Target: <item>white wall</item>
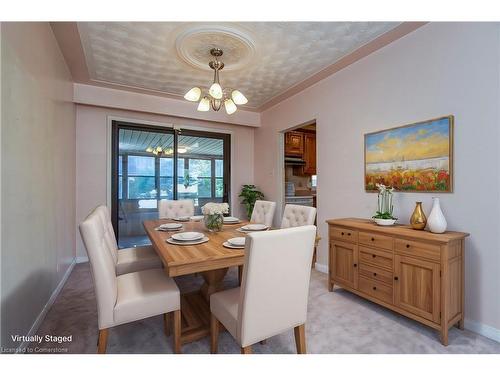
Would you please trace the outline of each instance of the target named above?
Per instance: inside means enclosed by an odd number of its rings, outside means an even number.
[[[2,347],[7,348],[18,347],[20,343],[12,343],[10,334],[26,335],[72,264],[75,253],[75,113],[73,101],[71,76],[48,23],[1,23],[2,122],[1,135],[2,224],[1,263]]]
[[[254,127],[233,125],[221,123],[174,117],[116,109],[83,105],[77,105],[77,128],[76,132],[77,144],[77,162],[76,221],[76,226],[85,218],[92,209],[98,205],[107,203],[107,175],[109,167],[107,159],[107,148],[110,142],[107,136],[107,129],[108,117],[120,118],[139,123],[148,121],[163,124],[173,124],[183,126],[192,126],[210,131],[231,132],[232,159],[231,164],[231,199],[233,214],[244,218],[244,209],[239,203],[238,195],[242,185],[252,183],[254,178]],[[77,235],[77,257],[83,261],[86,257],[86,253],[79,235]]]
[[[320,233],[324,239],[320,242],[319,263],[327,265],[327,230],[325,219],[343,217],[370,217],[376,209],[376,195],[364,192],[363,183],[363,137],[365,133],[450,114],[455,115],[455,127],[454,194],[439,194],[450,230],[471,232],[466,242],[466,299],[465,316],[471,327],[500,339],[500,246],[499,216],[500,212],[499,133],[500,31],[499,24],[487,23],[430,23],[268,110],[261,114],[262,126],[255,132],[255,183],[262,188],[268,199],[279,199],[280,186],[275,174],[278,169],[278,132],[316,118],[318,146],[318,220]],[[423,201],[424,208],[429,214],[432,194],[399,193],[396,200],[397,215],[402,223],[408,222],[416,201]]]

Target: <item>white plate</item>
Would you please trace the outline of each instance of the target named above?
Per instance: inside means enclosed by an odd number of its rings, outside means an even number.
[[[165,232],[175,232],[180,231],[184,228],[182,227],[181,227],[173,229],[166,229],[158,227],[156,228],[155,229],[155,230]]]
[[[183,222],[190,221],[190,216],[183,216],[179,217],[173,218],[174,221],[179,221]]]
[[[180,223],[166,223],[159,226],[159,228],[163,230],[168,230],[179,229],[183,227],[184,226]]]
[[[241,228],[237,228],[236,231],[246,234],[260,232],[260,231],[250,230],[244,230]],[[268,229],[262,230],[262,231],[266,231],[270,229],[271,228],[266,228]]]
[[[224,242],[223,245],[224,247],[234,249],[245,249],[245,246],[234,246],[228,242]]]
[[[224,217],[223,219],[224,223],[236,223],[240,222],[239,218],[235,217]]]
[[[231,245],[236,246],[244,247],[245,246],[245,242],[246,238],[244,237],[234,237],[236,238],[231,238],[227,240]]]
[[[201,244],[209,241],[209,238],[207,237],[202,237],[201,239],[194,241],[177,241],[171,238],[169,238],[165,241],[167,242],[174,245],[184,245],[184,246]]]
[[[249,225],[242,226],[241,229],[245,231],[262,231],[268,229],[268,226],[267,226],[263,224],[247,224]]]
[[[204,237],[204,233],[194,232],[180,232],[182,233],[177,233],[172,235],[171,238],[177,241],[195,241],[199,240]]]
[[[194,215],[196,216],[192,216],[189,218],[193,221],[199,221],[203,220],[204,216],[202,215]]]

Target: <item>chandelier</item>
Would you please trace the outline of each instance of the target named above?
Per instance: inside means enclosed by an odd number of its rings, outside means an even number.
[[[189,101],[199,102],[197,110],[200,111],[209,111],[210,107],[215,111],[219,111],[223,103],[227,113],[231,114],[237,111],[237,105],[247,104],[248,100],[240,91],[236,90],[225,89],[221,87],[219,79],[219,71],[223,69],[224,63],[218,59],[224,52],[218,48],[212,48],[209,53],[216,58],[208,63],[209,67],[214,70],[214,77],[213,82],[208,91],[208,93],[202,93],[202,90],[198,87],[194,87],[185,94],[184,98]]]
[[[160,156],[172,155],[174,151],[173,148],[165,148],[165,149],[160,146],[156,146],[158,147],[148,147],[145,151],[149,153],[154,153],[152,154],[162,157]],[[189,148],[185,147],[178,147],[178,153],[182,154],[187,152]]]

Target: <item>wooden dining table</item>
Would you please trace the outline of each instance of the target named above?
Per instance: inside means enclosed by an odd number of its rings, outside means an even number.
[[[209,238],[208,242],[195,245],[177,245],[171,244],[166,241],[174,232],[168,232],[155,230],[159,225],[174,221],[167,219],[143,221],[145,230],[155,250],[161,259],[166,273],[170,277],[192,274],[200,274],[205,280],[199,291],[181,294],[181,311],[182,317],[181,340],[182,344],[198,340],[210,334],[210,312],[209,303],[210,295],[222,289],[222,282],[229,268],[233,266],[242,266],[244,262],[244,250],[227,248],[222,245],[230,238],[244,236],[245,234],[236,230],[248,222],[241,222],[237,224],[224,225],[221,232],[211,232],[206,229],[202,221],[196,221],[182,222],[184,231],[194,231],[203,233]]]

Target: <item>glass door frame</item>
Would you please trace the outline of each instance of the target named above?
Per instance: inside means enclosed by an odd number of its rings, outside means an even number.
[[[173,146],[174,150],[173,157],[173,199],[177,199],[178,193],[178,163],[179,155],[177,151],[178,147],[178,140],[179,136],[188,136],[219,139],[223,140],[223,193],[222,200],[231,206],[230,185],[231,187],[231,134],[227,133],[218,133],[214,132],[179,128],[174,128],[151,125],[118,120],[112,120],[111,139],[111,214],[112,224],[118,241],[119,238],[118,225],[118,203],[119,199],[118,195],[119,163],[119,131],[123,129],[141,131],[148,131],[173,135]],[[158,194],[157,201],[161,199]]]

